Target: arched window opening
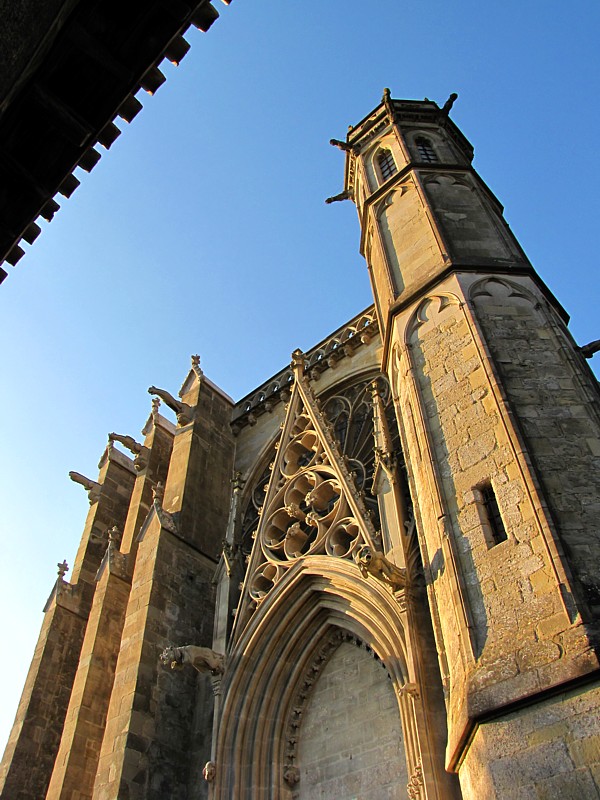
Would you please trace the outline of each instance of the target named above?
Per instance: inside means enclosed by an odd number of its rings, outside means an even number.
[[[379,152],[377,156],[377,163],[382,181],[385,181],[397,172],[397,168],[392,154],[390,150],[384,149]]]
[[[418,152],[420,160],[426,163],[437,163],[439,160],[435,151],[430,141],[424,137],[418,137],[415,142]]]

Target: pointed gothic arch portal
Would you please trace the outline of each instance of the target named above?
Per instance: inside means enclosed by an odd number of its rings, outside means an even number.
[[[407,620],[405,602],[380,581],[364,579],[352,561],[316,555],[295,564],[269,594],[252,618],[234,647],[222,685],[223,702],[216,757],[215,798],[243,800],[303,800],[321,795],[341,800],[351,797],[343,787],[374,775],[377,768],[387,771],[397,791],[399,780],[407,784],[406,798],[426,798],[424,774],[430,773],[425,716],[406,639]],[[313,794],[322,779],[315,775],[314,748],[302,740],[311,733],[310,706],[315,691],[327,695],[328,672],[336,672],[335,658],[350,659],[340,648],[350,642],[357,652],[353,668],[360,686],[360,671],[372,682],[378,676],[376,703],[381,706],[381,730],[387,732],[387,746],[378,751],[377,735],[358,744],[351,737],[332,746],[332,763],[338,759],[338,785],[339,794]],[[354,725],[366,730],[374,709],[354,704],[347,691],[337,698]],[[354,770],[349,762],[356,757],[360,769]],[[374,800],[377,795],[363,792],[359,796]],[[390,746],[391,731],[397,731],[397,740]],[[334,708],[337,697],[329,693],[329,701]],[[380,756],[382,764],[372,764]]]
[[[376,800],[389,796],[397,798],[407,797],[408,777],[402,727],[395,695],[385,667],[362,642],[337,629],[319,652],[314,668],[319,670],[305,702],[303,702],[304,688],[300,692],[299,702],[293,715],[297,730],[292,731],[291,741],[297,738],[295,761],[296,767],[288,767],[284,777],[295,781],[293,795],[298,800],[313,800],[330,797]],[[331,642],[333,651],[329,654],[327,645]]]

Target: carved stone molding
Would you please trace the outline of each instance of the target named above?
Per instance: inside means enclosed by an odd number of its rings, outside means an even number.
[[[274,586],[298,560],[307,556],[324,554],[334,557],[351,559],[355,549],[367,544],[375,550],[379,537],[374,527],[370,510],[365,504],[365,471],[360,462],[350,458],[339,450],[339,438],[313,394],[304,372],[306,356],[298,350],[294,355],[296,377],[293,394],[279,444],[264,503],[258,510],[259,519],[248,574],[240,603],[236,625],[243,627],[250,613],[264,600]],[[369,419],[368,431],[372,449],[372,423]],[[369,403],[365,413],[372,414]]]
[[[417,800],[422,796],[423,782],[423,775],[421,761],[419,760],[415,767],[407,785],[407,792],[411,800]]]

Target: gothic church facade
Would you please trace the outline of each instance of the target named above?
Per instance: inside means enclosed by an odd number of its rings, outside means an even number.
[[[337,144],[346,158],[343,198],[356,204],[375,304],[305,354],[295,350],[291,365],[236,403],[205,376],[196,357],[177,397],[158,387],[140,442],[127,434],[111,433],[95,479],[71,473],[89,494],[90,509],[69,582],[61,564],[0,773],[2,800],[155,800],[162,799],[343,800],[600,797],[599,579],[600,409],[598,383],[574,340],[564,310],[539,278],[502,217],[502,207],[472,167],[473,148],[448,116],[452,103],[394,100],[386,90],[382,102]]]

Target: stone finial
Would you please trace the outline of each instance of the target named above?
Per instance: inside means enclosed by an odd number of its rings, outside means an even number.
[[[384,87],[382,98],[382,102],[387,102],[389,101],[391,97],[391,93],[390,89],[386,87],[385,89]]]
[[[65,573],[66,574],[69,570],[69,566],[65,559],[63,562],[57,564],[58,570],[58,579],[60,580],[64,580]]]
[[[159,410],[160,408],[161,402],[160,398],[156,397],[153,397],[151,402],[152,404],[151,413],[153,417],[154,417],[159,414]]]
[[[222,555],[227,575],[230,577],[233,569],[234,562],[240,553],[239,546],[226,540],[222,540]]]
[[[200,355],[196,354],[191,356],[191,361],[192,369],[200,380],[203,376],[203,372],[200,366]]]
[[[102,485],[75,471],[69,471],[69,476],[72,481],[82,486],[88,493],[88,497],[90,505],[98,501],[101,493]]]
[[[303,375],[305,366],[305,355],[301,349],[297,348],[292,352],[291,357],[292,358],[291,365],[296,375]]]
[[[373,410],[373,428],[375,459],[375,464],[383,466],[392,482],[396,481],[395,471],[396,461],[386,418],[382,393],[380,384],[377,380],[371,381],[370,388]]]
[[[161,507],[164,499],[165,488],[161,481],[159,482],[152,488],[153,502]]]
[[[245,484],[245,480],[243,480],[242,473],[241,471],[235,471],[234,475],[231,481],[233,492],[241,492]]]
[[[119,528],[115,524],[108,532],[109,547],[116,550],[119,550],[122,537],[122,533]]]
[[[151,394],[156,395],[164,401],[166,405],[174,411],[176,415],[178,424],[183,426],[191,422],[193,418],[193,408],[187,404],[175,399],[168,391],[152,386],[147,390]]]

